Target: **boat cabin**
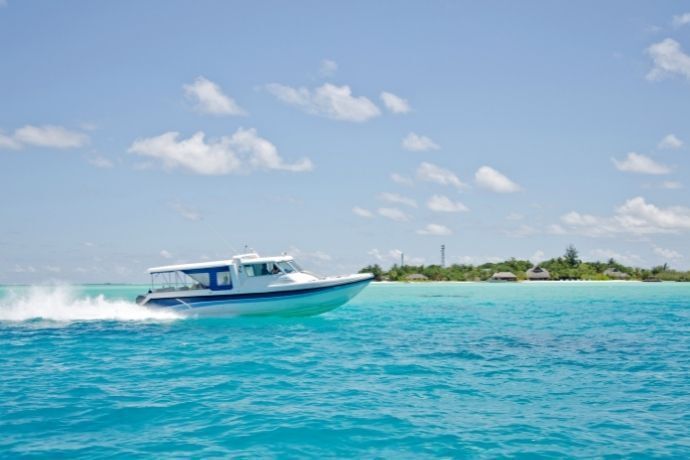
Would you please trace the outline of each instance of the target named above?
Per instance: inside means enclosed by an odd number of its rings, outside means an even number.
[[[155,293],[174,292],[194,290],[227,291],[239,288],[251,288],[263,286],[277,282],[291,282],[291,275],[301,273],[303,269],[289,256],[267,257],[260,258],[257,254],[244,254],[228,260],[157,267],[149,269],[152,278],[150,292]]]

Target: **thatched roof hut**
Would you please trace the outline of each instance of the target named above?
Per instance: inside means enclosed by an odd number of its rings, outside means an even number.
[[[531,281],[541,281],[550,279],[550,275],[548,271],[537,265],[526,271],[526,275],[527,279]]]
[[[517,276],[514,274],[510,272],[497,272],[497,273],[492,274],[491,281],[517,281]]]
[[[617,268],[610,268],[604,271],[604,275],[609,276],[607,277],[615,279],[620,280],[626,280],[630,278],[630,275],[624,272],[619,271]]]

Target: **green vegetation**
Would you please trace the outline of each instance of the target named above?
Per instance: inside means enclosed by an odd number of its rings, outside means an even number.
[[[603,280],[620,279],[614,274],[604,272],[608,270],[614,270],[619,273],[628,275],[630,280],[690,281],[690,271],[683,272],[672,269],[666,264],[648,269],[625,266],[612,259],[605,262],[584,262],[580,260],[578,252],[571,244],[562,257],[553,258],[538,264],[549,272],[551,280]],[[496,272],[511,272],[517,276],[518,280],[525,280],[527,270],[534,266],[530,261],[511,258],[503,262],[491,263],[485,263],[480,265],[456,264],[446,267],[438,265],[417,266],[411,265],[394,265],[387,271],[383,270],[378,264],[364,267],[359,273],[373,273],[376,280],[407,281],[408,275],[419,274],[423,275],[431,281],[486,281]]]

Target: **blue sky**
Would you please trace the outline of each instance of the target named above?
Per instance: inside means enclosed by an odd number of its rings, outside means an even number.
[[[615,258],[630,265],[649,266],[666,262],[680,269],[690,268],[690,116],[690,7],[684,2],[316,2],[65,2],[0,0],[0,283],[145,281],[147,266],[227,257],[247,245],[264,254],[290,251],[307,266],[323,273],[345,273],[370,263],[393,264],[403,250],[409,263],[439,263],[439,245],[446,244],[448,262],[478,263],[510,257],[538,260],[560,255],[572,242],[585,260]]]

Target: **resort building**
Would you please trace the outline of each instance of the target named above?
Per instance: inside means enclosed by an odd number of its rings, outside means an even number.
[[[608,276],[610,278],[620,280],[626,280],[630,279],[630,275],[626,273],[620,271],[616,268],[610,268],[604,271],[604,275]]]
[[[510,272],[496,272],[498,273],[494,273],[490,280],[493,281],[500,281],[513,282],[517,281],[517,276],[514,274]]]
[[[531,281],[542,281],[550,279],[550,275],[548,271],[544,269],[537,265],[531,269],[527,270],[526,275],[527,279]]]

